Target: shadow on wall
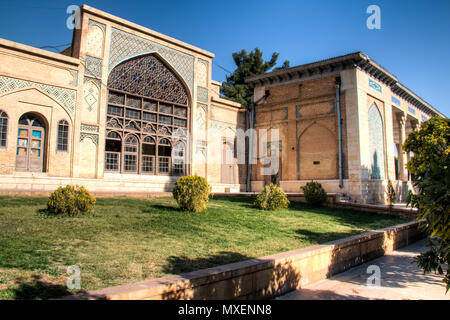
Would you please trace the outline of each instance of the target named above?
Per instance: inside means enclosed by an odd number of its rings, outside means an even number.
[[[264,263],[264,268],[254,274],[249,273],[229,279],[232,275],[233,271],[222,273],[220,271],[228,266],[223,266],[216,268],[202,271],[206,274],[209,273],[208,281],[203,285],[194,286],[188,281],[171,284],[167,287],[161,295],[162,300],[204,299],[213,300],[235,299],[242,297],[253,299],[274,297],[296,289],[300,281],[300,275],[292,265],[291,261],[275,264],[272,260],[252,259],[240,263],[253,265],[259,262]],[[238,253],[228,252],[222,252],[217,255],[206,258],[191,260],[181,257],[170,257],[166,271],[172,271],[185,270],[184,266],[187,262],[189,269],[206,264],[215,263],[224,259],[239,260],[247,258]],[[179,275],[188,280],[192,277],[189,273]]]
[[[253,258],[234,252],[229,252],[223,251],[214,255],[210,255],[206,257],[202,257],[193,259],[185,256],[170,256],[167,260],[167,265],[163,267],[164,273],[174,274],[178,274],[203,269],[214,267],[220,265],[228,264],[251,259]]]
[[[265,259],[253,259],[230,265],[200,271],[196,273],[188,273],[180,275],[185,281],[169,284],[160,297],[167,300],[176,299],[267,299],[282,295],[308,284],[327,278],[374,259],[394,250],[398,247],[406,244],[405,233],[399,234],[391,229],[383,233],[369,232],[362,236],[356,236],[328,243],[333,246],[330,251],[326,249],[327,245],[315,252],[306,252],[294,260],[292,256],[285,256],[281,253],[277,258]],[[217,255],[202,259],[190,260],[183,257],[171,257],[166,271],[177,272],[185,270],[184,266],[189,265],[189,270],[230,259],[241,259],[248,258],[237,253],[223,252]],[[345,296],[324,292],[310,293],[309,294],[318,295],[326,299],[365,299],[356,295]],[[387,276],[384,285],[389,286],[402,285],[395,279],[390,280]],[[409,277],[405,271],[405,283],[409,282]],[[315,237],[320,235],[309,234],[308,237]],[[368,280],[362,276],[361,281]],[[298,231],[304,234],[304,229]]]

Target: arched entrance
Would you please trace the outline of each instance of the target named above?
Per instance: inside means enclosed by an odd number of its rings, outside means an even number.
[[[18,128],[18,132],[16,156],[16,171],[40,172],[44,172],[44,163],[46,143],[46,129],[44,120],[37,115],[30,113],[26,113],[19,119]]]
[[[189,138],[186,134],[189,130],[190,106],[188,89],[180,78],[157,55],[149,54],[130,59],[116,66],[111,72],[108,78],[108,102],[106,124],[105,159],[105,172],[160,175],[183,175],[187,173],[186,159],[189,146]]]

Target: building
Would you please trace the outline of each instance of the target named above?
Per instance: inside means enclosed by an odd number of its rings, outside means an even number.
[[[410,132],[432,116],[442,114],[399,82],[396,77],[361,52],[351,54],[251,77],[245,80],[254,87],[254,101],[260,101],[255,105],[254,126],[255,130],[279,128],[280,168],[275,178],[286,192],[299,192],[301,186],[311,180],[318,180],[328,192],[344,194],[352,200],[362,203],[384,203],[386,196],[386,185],[391,179],[400,201],[404,201],[408,190],[412,188],[410,176],[405,167],[410,156],[401,151],[402,144]],[[260,175],[261,164],[254,164],[251,172],[252,190],[260,190],[270,177]]]
[[[276,181],[286,192],[300,192],[300,186],[313,179],[320,181],[328,192],[344,194],[353,200],[364,203],[384,202],[386,182],[391,179],[402,201],[411,185],[405,165],[409,157],[401,152],[401,145],[408,133],[429,117],[442,114],[400,83],[395,76],[360,52],[252,77],[246,81],[254,87],[254,108],[247,108],[219,96],[220,83],[211,79],[211,66],[214,54],[83,4],[79,11],[80,26],[74,29],[72,45],[59,54],[0,39],[0,194],[47,193],[62,185],[71,184],[83,185],[96,194],[145,194],[170,190],[180,175],[196,174],[206,177],[215,192],[246,190],[260,191],[266,183]],[[269,130],[269,141],[260,138],[265,129]],[[274,164],[268,175],[261,170]],[[258,134],[254,137],[248,128],[255,128]]]
[[[214,54],[88,6],[84,4],[80,9],[80,27],[74,29],[72,45],[59,54],[0,39],[0,192],[5,193],[52,191],[60,185],[73,184],[83,185],[97,194],[136,193],[170,190],[180,174],[197,174],[208,177],[214,191],[240,190],[238,164],[221,165],[221,154],[208,147],[207,128],[214,128],[224,136],[233,136],[237,128],[245,126],[245,113],[239,104],[220,98],[219,91],[221,83],[211,80],[211,65]],[[228,144],[222,143],[223,148],[231,148]],[[242,178],[245,183],[245,173]]]

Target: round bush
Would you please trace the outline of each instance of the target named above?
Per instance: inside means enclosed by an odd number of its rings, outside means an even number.
[[[320,183],[312,181],[300,188],[303,190],[307,203],[311,204],[312,205],[321,205],[327,201],[327,194]]]
[[[51,194],[48,200],[47,205],[47,209],[50,213],[66,215],[73,216],[80,214],[93,213],[96,200],[83,186],[72,186],[68,185],[65,187],[60,187]]]
[[[211,191],[211,186],[207,182],[205,178],[196,175],[194,176],[184,176],[179,178],[176,183],[173,190],[173,197],[177,202],[181,210],[195,212],[200,212],[206,210],[206,205],[209,200],[210,195]]]
[[[270,184],[265,186],[263,190],[258,194],[254,202],[254,206],[260,209],[265,210],[276,210],[284,208],[288,208],[290,203],[285,193],[281,188],[274,184]]]

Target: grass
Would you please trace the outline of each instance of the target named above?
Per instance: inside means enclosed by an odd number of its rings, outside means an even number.
[[[14,197],[0,196],[0,299],[46,299],[76,292],[66,289],[67,267],[71,265],[80,265],[82,290],[90,290],[221,265],[313,245],[405,222],[406,221],[396,216],[329,208],[314,208],[298,203],[292,203],[289,209],[272,212],[262,212],[252,207],[252,198],[246,196],[226,197],[216,197],[209,202],[207,211],[200,213],[180,212],[172,198],[135,199],[131,198],[98,198],[94,215],[74,217],[53,217],[45,213],[46,197]]]

